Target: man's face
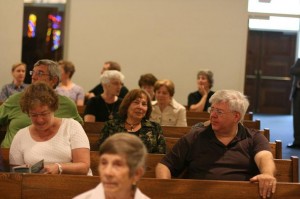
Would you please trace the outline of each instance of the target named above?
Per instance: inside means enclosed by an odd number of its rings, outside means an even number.
[[[55,78],[51,78],[50,73],[49,75],[48,67],[45,65],[34,66],[32,73],[32,83],[34,83],[38,81],[42,81],[46,83],[53,88],[56,83],[57,79]]]
[[[219,102],[221,103],[216,103],[212,104],[210,111],[210,120],[212,127],[213,130],[218,133],[222,133],[225,134],[231,132],[231,131],[235,125],[236,127],[239,118],[238,115],[239,115],[236,111],[232,111],[230,110],[227,102]]]

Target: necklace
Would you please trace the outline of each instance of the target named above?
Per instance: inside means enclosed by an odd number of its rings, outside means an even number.
[[[105,106],[106,106],[108,112],[108,116],[109,120],[115,119],[114,118],[113,114],[115,103],[113,103],[111,111],[109,108],[108,104],[105,102]]]
[[[131,132],[133,132],[133,129],[141,123],[139,122],[135,124],[131,124],[126,121],[125,122],[126,124],[130,126],[130,131],[128,128],[127,130]]]

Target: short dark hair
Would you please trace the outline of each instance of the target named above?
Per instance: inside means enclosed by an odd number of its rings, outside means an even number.
[[[157,80],[157,79],[153,74],[149,73],[141,75],[139,80],[138,83],[140,88],[144,85],[154,86],[154,85]]]
[[[112,61],[107,61],[104,63],[109,65],[108,70],[114,70],[121,71],[121,67],[119,63]]]

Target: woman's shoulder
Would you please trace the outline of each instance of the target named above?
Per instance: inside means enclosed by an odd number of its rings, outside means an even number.
[[[157,127],[161,128],[160,124],[156,122],[145,119],[146,120],[142,120],[142,125],[143,127],[147,127],[152,128]]]
[[[172,101],[173,107],[179,109],[185,109],[185,107],[181,104],[178,102],[173,98]]]

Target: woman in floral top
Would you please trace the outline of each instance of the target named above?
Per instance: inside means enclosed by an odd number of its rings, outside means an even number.
[[[116,133],[125,132],[136,135],[136,136],[140,137],[146,146],[149,153],[160,153],[164,154],[166,151],[166,145],[161,126],[157,122],[148,121],[152,111],[151,100],[147,92],[141,89],[135,89],[127,93],[121,104],[119,108],[119,115],[120,117],[106,122],[100,134],[100,139],[99,141],[100,145],[110,136]]]

